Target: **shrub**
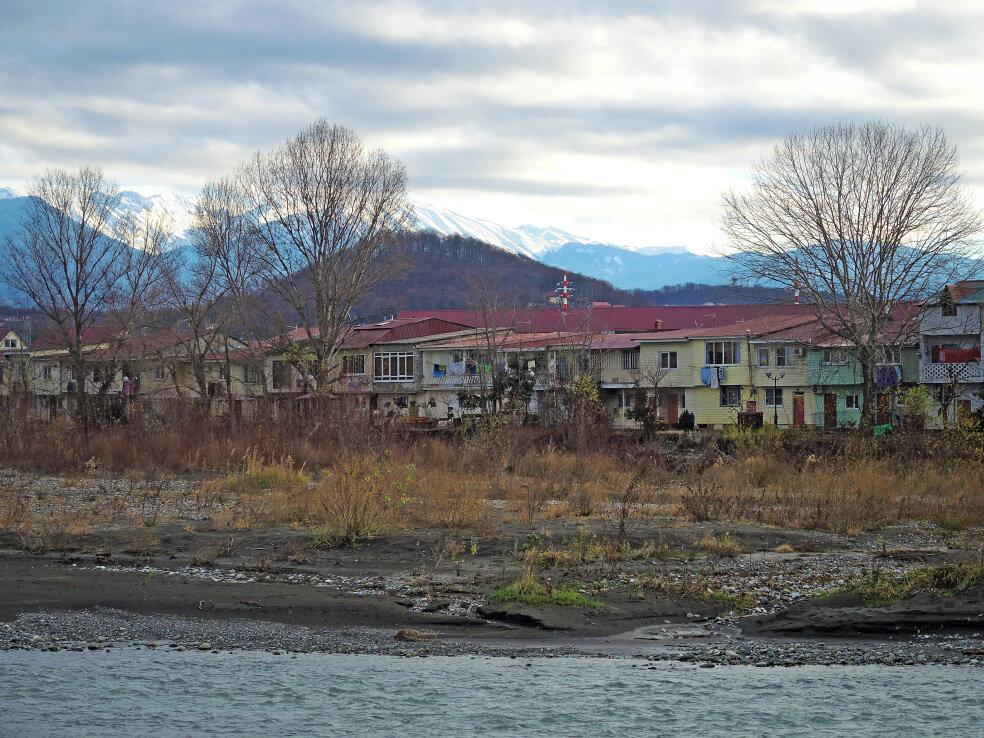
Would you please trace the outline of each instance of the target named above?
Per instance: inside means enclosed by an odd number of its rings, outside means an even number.
[[[695,416],[690,410],[684,410],[679,416],[677,426],[678,429],[686,431],[693,431],[695,427]]]
[[[409,491],[416,478],[413,466],[398,467],[390,464],[388,459],[378,460],[359,458],[327,473],[326,477],[313,493],[319,509],[315,511],[323,526],[312,542],[318,546],[358,545],[362,540],[380,535],[393,521],[394,513],[411,501]]]

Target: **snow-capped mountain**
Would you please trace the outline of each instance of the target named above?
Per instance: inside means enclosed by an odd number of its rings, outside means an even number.
[[[724,283],[729,279],[721,259],[692,253],[683,247],[660,247],[636,248],[607,243],[574,235],[558,228],[545,228],[528,225],[511,228],[486,220],[473,218],[425,204],[416,203],[415,210],[419,230],[430,230],[446,235],[456,234],[481,240],[552,266],[567,269],[610,281],[614,286],[625,289],[649,289],[686,282]]]
[[[644,253],[686,253],[685,247],[663,247],[637,248],[606,243],[572,234],[559,228],[525,225],[509,228],[491,221],[471,217],[423,203],[415,203],[415,212],[419,230],[430,230],[447,235],[457,234],[473,238],[537,259],[544,253],[572,244],[590,245]]]
[[[636,248],[601,242],[572,234],[559,228],[524,225],[512,228],[487,220],[471,217],[427,204],[416,203],[417,228],[447,235],[456,234],[473,238],[534,259],[550,266],[566,269],[605,280],[622,289],[648,289],[688,282],[719,284],[727,282],[729,277],[720,259],[691,253],[682,247]],[[196,198],[169,192],[146,196],[130,190],[120,192],[120,213],[140,218],[151,213],[164,213],[172,220],[175,247],[188,245]],[[5,231],[13,232],[19,222],[21,210],[29,200],[10,188],[0,188],[0,242]]]
[[[189,232],[193,223],[195,203],[195,198],[178,194],[166,192],[160,193],[150,196],[145,196],[133,191],[128,190],[120,192],[120,215],[130,215],[139,220],[149,214],[155,214],[162,213],[168,216],[172,222],[175,245],[184,245],[188,240]]]

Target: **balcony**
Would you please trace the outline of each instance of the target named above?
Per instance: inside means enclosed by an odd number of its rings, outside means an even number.
[[[984,370],[979,360],[963,362],[941,362],[937,363],[921,362],[919,372],[920,383],[935,384],[943,384],[952,382],[971,383],[984,382]]]
[[[492,383],[492,373],[480,373],[455,375],[448,374],[425,376],[422,383],[423,389],[480,389],[490,387]]]

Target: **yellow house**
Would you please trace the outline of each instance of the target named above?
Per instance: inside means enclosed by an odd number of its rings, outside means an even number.
[[[814,323],[813,317],[781,315],[764,317],[713,328],[669,331],[634,335],[641,347],[640,362],[651,369],[652,386],[658,386],[665,403],[667,420],[673,423],[685,409],[693,413],[697,427],[713,428],[738,423],[739,413],[763,412],[763,422],[774,422],[777,414],[780,426],[805,421],[795,414],[795,408],[803,408],[806,379],[806,360],[794,336],[785,337],[782,333]]]

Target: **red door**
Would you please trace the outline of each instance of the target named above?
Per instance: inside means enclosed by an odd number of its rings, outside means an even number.
[[[824,397],[824,426],[827,428],[837,428],[837,394],[826,394]]]
[[[963,399],[957,401],[957,414],[958,420],[965,420],[971,417],[972,413],[972,404],[970,400]]]
[[[793,426],[799,427],[805,424],[805,401],[803,393],[796,393],[793,397]]]
[[[667,396],[667,420],[670,425],[676,425],[679,421],[679,416],[678,395],[674,393],[669,393]]]
[[[886,393],[879,393],[877,396],[877,404],[876,423],[879,425],[885,425],[891,423],[890,410],[890,396]]]

